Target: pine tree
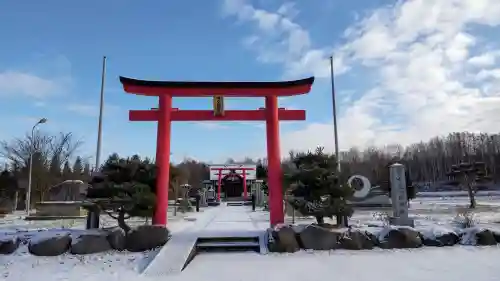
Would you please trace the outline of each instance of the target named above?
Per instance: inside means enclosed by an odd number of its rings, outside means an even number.
[[[69,163],[67,160],[64,164],[63,170],[62,172],[62,176],[64,180],[68,180],[72,179],[73,174]]]
[[[56,182],[59,182],[62,175],[61,168],[61,164],[62,164],[60,160],[59,155],[55,154],[52,158],[50,162],[49,168],[49,172],[52,177],[54,177]]]
[[[341,184],[336,173],[337,166],[335,157],[324,153],[322,147],[313,152],[295,154],[292,160],[295,166],[291,173],[285,176],[287,182],[294,186],[290,193],[295,197],[288,202],[300,212],[305,215],[314,216],[319,224],[324,224],[324,217],[337,217],[337,222],[341,221],[342,217],[352,215],[353,211],[346,201],[353,194],[353,190],[346,184]]]
[[[267,167],[265,167],[263,163],[259,160],[256,167],[256,178],[263,181],[262,183],[261,190],[267,195],[269,195],[268,184],[267,182],[268,178],[268,172]]]
[[[82,180],[86,182],[89,182],[91,178],[91,172],[92,174],[90,165],[87,161],[84,166],[83,173],[83,178]]]
[[[86,199],[92,201],[96,204],[110,216],[118,221],[118,225],[127,232],[131,229],[126,223],[126,219],[134,216],[139,217],[150,217],[153,215],[156,202],[156,164],[152,163],[149,159],[142,160],[139,156],[134,156],[127,158],[121,158],[116,154],[112,154],[100,168],[100,173],[95,175],[90,182],[91,188],[87,189]],[[177,168],[173,164],[170,168],[170,183],[174,182],[178,180],[180,174]]]
[[[75,160],[75,161],[72,168],[73,175],[73,179],[80,179],[82,178],[83,170],[83,162],[81,158],[81,157],[78,156]]]

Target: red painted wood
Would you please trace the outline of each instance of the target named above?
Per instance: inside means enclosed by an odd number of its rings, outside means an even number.
[[[243,188],[244,194],[244,198],[246,201],[248,197],[247,192],[246,172],[244,170],[243,173]]]
[[[266,121],[266,114],[265,110],[229,110],[225,111],[224,116],[214,116],[212,110],[171,110],[171,121]],[[129,121],[158,121],[159,110],[129,110]],[[301,121],[306,119],[306,114],[305,110],[284,110],[278,110],[278,118],[282,121]]]
[[[212,96],[216,95],[230,97],[254,97],[277,96],[293,96],[309,93],[313,84],[299,85],[283,88],[264,88],[260,89],[250,88],[166,88],[136,85],[132,85],[124,84],[123,87],[125,92],[139,95],[150,96],[154,96],[169,95],[175,97],[195,97]]]
[[[156,208],[153,219],[153,224],[163,225],[167,224],[168,197],[169,187],[171,139],[171,117],[172,97],[168,96],[163,96],[159,98],[160,115],[158,114],[157,150],[156,155],[156,164],[159,170],[156,179],[156,193],[157,197]]]
[[[221,195],[221,188],[222,174],[222,170],[219,170],[218,177],[218,181],[217,194],[217,198],[220,203]]]
[[[271,225],[274,226],[284,222],[283,198],[282,187],[282,175],[280,151],[279,126],[279,113],[277,96],[270,96],[265,99],[267,121],[266,122],[267,147],[268,167],[268,178],[269,198],[270,220]]]
[[[225,170],[240,170],[244,171],[251,170],[256,170],[253,168],[234,168],[229,167],[225,168],[210,168],[210,170],[216,170],[214,171]]]

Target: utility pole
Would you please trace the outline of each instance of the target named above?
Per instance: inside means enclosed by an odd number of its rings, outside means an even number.
[[[98,129],[97,146],[96,150],[96,154],[95,171],[99,171],[100,159],[101,150],[102,136],[102,121],[103,117],[104,101],[104,88],[105,84],[106,64],[106,56],[103,56],[102,67],[101,83],[100,96],[100,108],[99,112]]]
[[[339,150],[338,139],[337,120],[336,99],[335,87],[334,78],[334,71],[333,56],[331,56],[330,58],[330,62],[331,84],[332,103],[333,113],[333,119],[334,133],[335,151],[335,155],[337,163],[337,169],[339,173],[341,169],[340,166]]]

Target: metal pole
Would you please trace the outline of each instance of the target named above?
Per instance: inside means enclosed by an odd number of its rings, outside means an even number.
[[[99,112],[98,131],[97,144],[96,153],[96,157],[95,168],[96,172],[99,169],[100,161],[101,146],[102,138],[102,120],[103,116],[104,98],[105,75],[106,73],[106,56],[103,56],[102,69],[101,83],[100,96],[100,108]]]
[[[340,164],[339,152],[338,139],[337,120],[336,99],[334,76],[333,56],[331,56],[330,59],[331,84],[332,103],[333,111],[333,119],[334,131],[335,151],[335,155],[337,163],[337,169],[339,173],[341,171]]]
[[[35,149],[34,144],[34,132],[36,127],[40,124],[46,123],[47,119],[46,118],[42,118],[32,127],[31,136],[31,141],[30,156],[29,160],[28,181],[28,188],[26,194],[25,204],[26,214],[28,217],[30,214],[31,198],[32,188],[32,172],[33,158],[33,154]]]
[[[36,127],[39,123],[38,123],[33,126],[31,136],[31,140],[32,144],[30,150],[29,166],[28,185],[28,189],[26,195],[26,207],[25,205],[26,211],[26,215],[29,216],[30,214],[31,195],[32,189],[31,187],[32,183],[32,166],[33,162],[34,144],[34,131]]]

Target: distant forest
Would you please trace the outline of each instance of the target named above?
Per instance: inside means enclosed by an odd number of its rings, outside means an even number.
[[[350,174],[360,174],[369,177],[373,183],[377,183],[380,179],[380,175],[383,175],[382,169],[392,161],[398,161],[404,164],[409,171],[412,181],[422,184],[436,182],[449,181],[447,174],[450,170],[452,165],[458,164],[460,162],[485,162],[487,171],[485,172],[496,184],[500,179],[500,134],[478,134],[466,132],[460,133],[452,133],[444,137],[435,137],[428,141],[413,144],[406,147],[398,146],[390,153],[383,149],[377,148],[371,148],[361,151],[354,148],[346,152],[342,153],[341,158],[342,167],[344,172]]]
[[[447,136],[434,138],[428,141],[417,143],[407,146],[395,146],[390,149],[379,147],[374,147],[362,150],[355,148],[341,153],[341,177],[345,179],[354,174],[366,176],[375,185],[387,180],[387,166],[397,161],[405,165],[409,171],[412,182],[417,183],[421,186],[432,183],[448,188],[445,183],[449,180],[447,174],[453,165],[462,161],[469,162],[485,162],[487,170],[486,174],[497,184],[500,180],[500,134],[478,134],[464,132],[460,133],[452,133]],[[29,156],[33,148],[33,195],[36,201],[44,199],[53,186],[67,179],[90,180],[91,168],[88,158],[79,153],[82,142],[75,139],[71,133],[63,133],[52,135],[42,132],[37,132],[34,136],[28,135],[10,140],[0,141],[0,157],[7,163],[0,175],[0,197],[10,197],[20,188],[25,188],[28,176]],[[202,181],[209,178],[208,164],[191,159],[186,159],[174,166],[182,172],[179,184],[187,183],[195,186],[200,186]],[[228,159],[226,163],[265,163],[264,159],[258,160],[247,158],[240,161]],[[286,173],[291,164],[290,160],[294,153],[290,151],[290,156],[282,160],[283,169]],[[118,157],[116,154],[109,157]],[[124,154],[120,157],[129,157]]]

